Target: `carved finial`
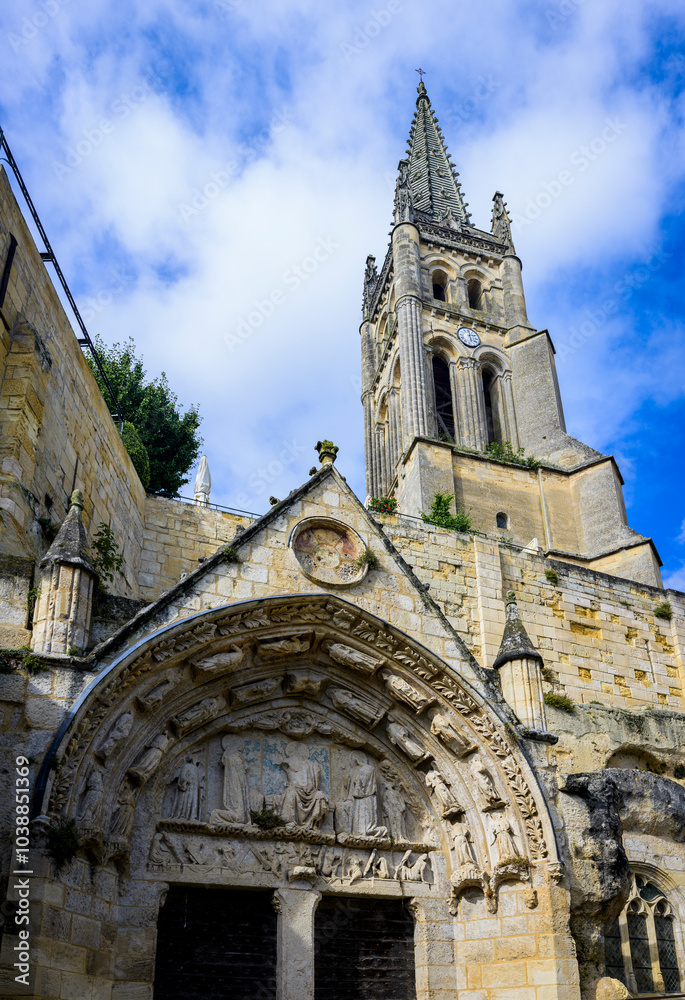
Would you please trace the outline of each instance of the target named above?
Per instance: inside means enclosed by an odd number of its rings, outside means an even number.
[[[338,446],[335,446],[331,440],[324,440],[317,442],[315,447],[319,455],[319,459],[323,467],[331,465],[335,462],[337,454],[339,450]]]
[[[511,221],[508,215],[506,204],[503,199],[503,194],[497,191],[493,197],[493,206],[491,231],[497,240],[507,245],[513,254],[515,252],[511,229]]]
[[[512,604],[516,604],[516,595],[513,590],[509,590],[506,594],[505,599],[505,604],[508,605]]]
[[[84,502],[82,490],[74,489],[70,497],[70,506],[77,506],[83,509],[84,507]]]

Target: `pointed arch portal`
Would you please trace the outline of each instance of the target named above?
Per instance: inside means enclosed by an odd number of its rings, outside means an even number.
[[[425,967],[435,935],[455,950],[450,913],[459,920],[480,901],[482,920],[497,913],[501,892],[520,894],[524,908],[538,908],[540,894],[553,895],[560,870],[545,801],[528,765],[503,721],[462,678],[425,648],[358,607],[328,593],[270,598],[213,609],[164,628],[127,651],[97,677],[79,700],[51,750],[62,764],[56,771],[44,765],[37,801],[38,825],[58,818],[76,820],[90,864],[111,869],[128,892],[152,898],[158,908],[172,886],[173,907],[178,907],[178,886],[269,893],[278,912],[278,997],[313,998],[315,912],[321,897],[397,901],[393,926],[402,927],[402,906],[415,918],[415,963]],[[416,997],[428,996],[431,970]]]

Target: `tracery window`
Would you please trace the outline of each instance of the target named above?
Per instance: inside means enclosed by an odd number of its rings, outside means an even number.
[[[606,974],[621,981],[630,991],[639,995],[679,993],[681,988],[681,981],[676,950],[673,913],[669,902],[659,888],[639,875],[634,875],[630,900],[605,936],[605,952]]]
[[[451,441],[455,441],[455,425],[450,373],[449,367],[446,362],[435,354],[432,359],[432,369],[435,395],[436,415],[438,427],[438,437]]]

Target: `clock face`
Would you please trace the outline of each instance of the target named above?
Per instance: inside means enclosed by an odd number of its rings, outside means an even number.
[[[458,329],[457,334],[462,343],[472,348],[480,345],[481,341],[479,335],[474,330],[463,327]]]

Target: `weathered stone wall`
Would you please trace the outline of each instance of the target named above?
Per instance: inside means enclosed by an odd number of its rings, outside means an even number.
[[[48,546],[41,518],[57,527],[66,515],[69,495],[75,487],[82,489],[85,500],[84,520],[91,536],[102,521],[112,527],[124,556],[124,568],[112,585],[113,592],[136,598],[138,594],[138,572],[145,494],[105,402],[83,356],[82,351],[14,197],[4,170],[0,170],[0,260],[4,261],[11,232],[18,240],[0,327],[0,477],[1,553],[39,561]]]
[[[139,592],[141,598],[151,601],[179,581],[181,575],[197,569],[200,559],[208,558],[221,546],[234,538],[238,529],[251,523],[251,518],[217,510],[197,504],[147,495],[145,505],[140,561]]]
[[[683,658],[685,654],[685,595],[674,591],[665,591],[556,560],[545,559],[541,554],[509,545],[427,526],[417,520],[399,516],[382,516],[385,531],[437,601],[478,660],[485,666],[491,665],[497,653],[504,623],[504,596],[507,590],[514,589],[526,630],[551,672],[547,689],[566,693],[574,702],[585,703],[597,700],[608,706],[631,709],[651,706],[683,711]],[[665,601],[672,605],[672,619],[655,618],[654,608]],[[548,570],[557,574],[557,582],[546,577]]]

